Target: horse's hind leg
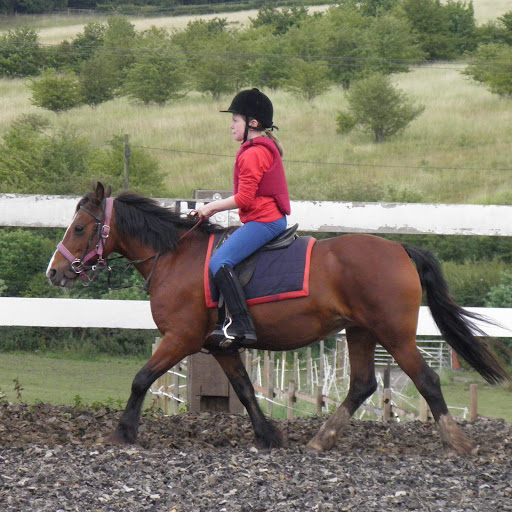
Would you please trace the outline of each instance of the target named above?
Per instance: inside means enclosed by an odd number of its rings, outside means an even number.
[[[306,447],[308,451],[317,452],[328,450],[334,446],[337,436],[343,428],[347,426],[350,418],[366,399],[374,393],[377,388],[377,384],[375,376],[374,355],[377,339],[372,333],[364,328],[348,328],[346,332],[351,370],[349,391],[344,401],[334,414],[325,422],[316,436],[310,441]]]
[[[255,443],[257,448],[262,449],[270,449],[274,447],[281,447],[283,443],[280,431],[264,415],[256,399],[253,386],[239,353],[236,351],[219,351],[212,354],[226,374],[238,397],[248,412],[250,418],[255,432]]]
[[[460,453],[469,453],[473,448],[473,444],[466,435],[462,432],[449,412],[442,393],[439,376],[429,367],[416,346],[415,342],[414,339],[399,347],[395,342],[392,346],[382,343],[390,353],[398,364],[411,379],[418,390],[427,402],[434,418],[438,426],[440,436],[443,446],[449,451],[454,451]]]

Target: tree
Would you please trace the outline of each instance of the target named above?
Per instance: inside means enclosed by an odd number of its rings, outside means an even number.
[[[117,81],[117,86],[120,88],[125,79],[129,69],[133,64],[135,60],[133,49],[135,42],[136,34],[135,27],[125,17],[114,17],[107,20],[107,26],[103,35],[103,46],[97,49],[96,54],[100,53],[107,62],[111,69],[111,72]]]
[[[37,229],[28,230],[26,229],[3,229],[0,239],[0,279],[4,281],[6,288],[3,293],[7,296],[20,296],[25,289],[29,280],[38,273],[44,274],[49,258],[55,249],[55,242],[37,233]]]
[[[119,82],[116,72],[110,64],[109,58],[101,53],[83,62],[81,66],[79,77],[83,102],[91,106],[96,106],[115,97]]]
[[[55,129],[46,118],[40,115],[27,115],[20,118],[13,123],[6,132],[0,145],[0,192],[11,192],[35,194],[82,194],[89,184],[93,177],[90,170],[88,146],[91,142],[76,134],[75,130],[66,125]]]
[[[8,32],[0,37],[0,76],[15,78],[37,75],[43,63],[43,52],[40,46],[37,32],[33,29],[26,27],[22,27]]]
[[[179,47],[172,42],[168,35],[164,30],[154,28],[138,36],[136,44],[137,55],[136,61],[129,71],[123,89],[124,93],[132,98],[147,104],[151,102],[162,104],[170,100],[176,100],[182,98],[186,92],[187,78],[184,67],[185,58]]]
[[[512,307],[512,274],[509,272],[503,272],[501,282],[490,289],[486,297],[485,303],[485,307],[508,308]]]
[[[123,189],[123,164],[125,155],[124,148],[124,136],[119,135],[114,137],[110,143],[108,148],[102,151],[97,151],[91,154],[88,160],[88,170],[95,180],[110,184],[115,189]],[[141,148],[131,148],[130,159],[130,187],[143,194],[153,196],[161,194],[164,188],[164,175],[160,170],[157,161]]]
[[[52,69],[49,69],[41,74],[41,78],[30,80],[28,86],[32,93],[31,103],[37,106],[58,113],[75,107],[83,103],[83,99],[79,80],[76,74],[71,71],[59,73]]]
[[[464,72],[474,80],[485,84],[491,92],[507,98],[512,97],[512,47],[504,44],[487,44],[479,47],[473,56],[470,64]]]
[[[295,58],[288,62],[291,70],[289,79],[285,83],[284,88],[290,91],[295,95],[310,101],[328,90],[332,82],[328,79],[328,66],[324,61],[318,60],[307,60]]]
[[[231,94],[247,83],[247,76],[246,72],[248,65],[247,48],[243,40],[235,30],[227,30],[225,20],[215,18],[209,21],[200,20],[188,23],[186,29],[174,35],[172,39],[174,43],[178,45],[186,56],[186,67],[189,71],[192,88],[197,91],[208,94],[217,99],[224,94]]]
[[[381,142],[402,130],[424,111],[424,106],[416,106],[410,102],[404,93],[394,87],[387,76],[380,74],[374,74],[353,83],[347,94],[349,107],[347,112],[341,111],[338,116],[338,129],[339,133],[345,133],[356,126],[367,132],[372,133],[374,137],[374,142]]]
[[[260,8],[255,19],[249,18],[253,28],[264,27],[268,30],[270,29],[274,35],[281,35],[285,33],[293,26],[299,26],[304,19],[308,16],[307,8],[302,6],[294,6],[290,8],[277,8],[270,5],[265,5]]]
[[[416,34],[421,47],[429,59],[452,59],[466,51],[474,48],[475,40],[475,23],[472,3],[467,4],[463,2],[450,0],[442,4],[440,0],[403,0],[401,8]]]

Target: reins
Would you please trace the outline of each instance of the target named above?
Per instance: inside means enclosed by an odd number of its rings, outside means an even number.
[[[177,243],[181,242],[184,239],[190,234],[198,227],[203,223],[204,219],[204,217],[198,220],[195,225],[179,238]]]

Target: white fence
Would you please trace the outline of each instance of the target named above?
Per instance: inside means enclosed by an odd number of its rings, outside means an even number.
[[[298,222],[301,231],[431,234],[485,235],[492,236],[512,236],[512,206],[376,203],[293,201],[289,224]],[[156,329],[147,301],[113,301],[0,297],[0,325],[64,327],[103,327],[135,329]],[[73,216],[79,197],[6,194],[0,194],[0,226],[31,227],[67,227]],[[467,308],[473,311],[484,314],[502,326],[483,326],[490,335],[496,337],[512,337],[512,309],[488,308]],[[427,308],[421,307],[417,335],[438,336],[438,331]],[[161,204],[179,211],[185,212],[195,207],[195,201],[184,199],[158,199]],[[235,210],[216,215],[213,220],[223,225],[237,225],[239,221]]]

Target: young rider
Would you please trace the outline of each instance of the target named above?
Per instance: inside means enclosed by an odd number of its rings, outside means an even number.
[[[282,149],[278,140],[271,132],[275,128],[273,124],[273,106],[269,98],[257,89],[240,91],[234,98],[229,108],[224,111],[232,114],[231,132],[234,140],[242,143],[235,160],[233,195],[227,198],[211,202],[196,210],[198,217],[206,219],[219,212],[238,208],[242,225],[221,246],[212,257],[209,266],[215,282],[222,295],[233,322],[227,329],[227,335],[247,346],[257,341],[254,325],[247,306],[244,292],[233,270],[234,266],[281,233],[287,228],[286,215],[290,215],[290,202],[283,164],[281,159]],[[216,328],[212,334],[213,338],[222,342],[226,337],[222,329]]]

